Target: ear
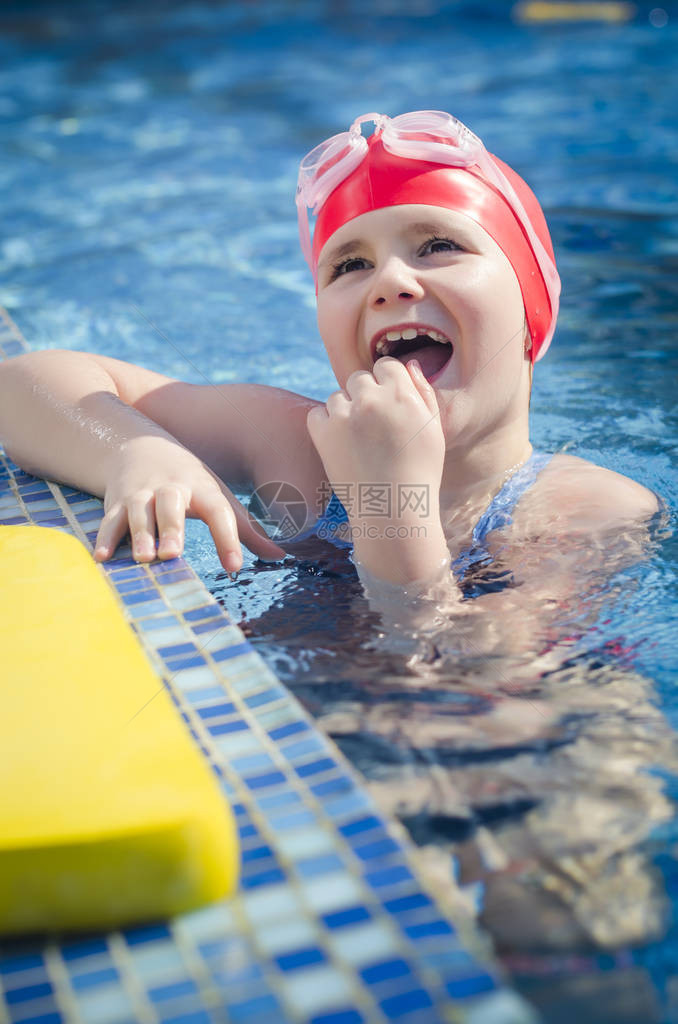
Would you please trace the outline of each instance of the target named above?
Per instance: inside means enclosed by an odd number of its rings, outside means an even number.
[[[531,359],[532,341],[528,328],[526,316],[524,316],[523,335],[524,356]]]

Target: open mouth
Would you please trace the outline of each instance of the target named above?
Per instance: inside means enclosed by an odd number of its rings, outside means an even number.
[[[439,376],[453,355],[453,345],[445,335],[436,330],[418,326],[389,330],[378,336],[376,343],[373,347],[374,360],[390,355],[405,364],[411,359],[417,359],[427,380],[431,381]]]

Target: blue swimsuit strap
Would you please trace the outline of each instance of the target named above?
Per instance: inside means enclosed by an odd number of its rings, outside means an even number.
[[[551,453],[533,451],[529,458],[516,472],[512,474],[493,498],[479,519],[474,528],[470,547],[458,555],[451,566],[456,575],[462,576],[470,565],[479,561],[490,562],[492,559],[483,542],[491,531],[504,529],[512,523],[514,509],[521,497],[535,482],[539,474],[552,459]]]
[[[461,577],[469,566],[478,561],[491,561],[491,557],[484,546],[484,540],[491,531],[504,528],[511,524],[513,510],[524,493],[533,485],[542,469],[550,462],[552,454],[533,451],[527,461],[508,479],[490,502],[474,527],[471,545],[454,560],[452,570]],[[312,527],[296,539],[304,539],[309,536],[317,536],[330,541],[337,546],[351,548],[351,543],[338,536],[341,524],[348,522],[348,516],[342,503],[333,491],[325,511]]]

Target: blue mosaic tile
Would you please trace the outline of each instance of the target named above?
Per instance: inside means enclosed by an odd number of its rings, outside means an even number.
[[[277,742],[290,736],[303,731],[308,731],[310,727],[305,721],[296,721],[270,730],[268,734],[272,740]]]
[[[433,907],[433,901],[423,893],[419,892],[410,895],[399,897],[385,901],[383,906],[391,913],[397,915],[426,907],[429,908]]]
[[[184,618],[190,622],[196,622],[204,619],[217,617],[221,620],[222,614],[219,606],[212,603],[210,603],[194,609],[184,612]]]
[[[281,970],[285,971],[289,971],[327,961],[327,957],[323,951],[318,947],[310,947],[312,948],[301,949],[276,957],[276,961]]]
[[[368,860],[383,857],[389,854],[399,852],[399,847],[396,841],[388,836],[383,839],[360,846],[354,846],[354,853],[363,860]]]
[[[452,935],[453,931],[451,925],[445,920],[439,918],[432,921],[407,925],[404,928],[405,933],[412,939],[416,941],[432,937]]]
[[[22,492],[22,500],[28,505],[35,502],[48,499],[54,504],[54,498],[50,490],[41,488],[32,492],[33,493]]]
[[[199,689],[193,690],[189,693],[185,694],[185,699],[195,705],[202,704],[208,701],[224,698],[224,691],[219,687],[206,687]]]
[[[372,964],[360,970],[361,977],[369,985],[374,985],[412,975],[411,967],[402,959],[396,958]]]
[[[248,642],[243,643],[230,646],[210,653],[212,658],[216,662],[221,662],[232,659],[244,654],[253,653],[252,645]]]
[[[337,820],[348,817],[359,811],[369,810],[373,809],[371,802],[364,791],[354,788],[351,792],[339,795],[335,795],[333,799],[327,800],[324,805],[325,812],[332,818]]]
[[[204,719],[209,719],[215,717],[228,715],[234,713],[236,709],[234,704],[230,702],[222,702],[222,703],[205,708],[201,708],[197,709],[199,716]]]
[[[47,982],[16,988],[8,988],[5,992],[5,999],[9,1005],[14,1005],[21,1002],[25,1002],[52,995],[53,991],[51,983]]]
[[[119,980],[118,971],[113,967],[105,968],[71,976],[71,984],[75,991],[83,991],[88,989]]]
[[[202,1009],[177,1015],[167,1016],[163,1016],[160,1021],[160,1024],[214,1024],[214,1019],[206,1010]]]
[[[315,736],[282,746],[281,751],[290,762],[307,756],[313,753],[317,753],[326,749],[326,744],[320,737]]]
[[[496,989],[497,985],[496,981],[487,973],[483,973],[468,977],[462,977],[448,982],[445,987],[448,994],[453,1000],[462,1000],[480,995]]]
[[[368,885],[375,889],[384,887],[394,885],[405,880],[410,880],[414,877],[410,869],[402,863],[387,867],[366,872],[364,878]]]
[[[286,881],[285,873],[280,868],[276,868],[262,872],[243,877],[241,883],[243,889],[248,890],[266,885],[271,885],[277,883]]]
[[[331,770],[338,768],[337,762],[329,758],[322,758],[312,762],[294,767],[296,771],[301,778],[305,778]]]
[[[248,727],[247,723],[241,720],[234,720],[236,721],[215,724],[207,727],[209,734],[213,736],[225,735],[236,732],[247,731],[249,727]]]
[[[293,804],[298,804],[302,802],[299,794],[293,791],[289,791],[271,794],[258,794],[257,799],[259,807],[263,810],[272,810],[276,808],[287,807]]]
[[[170,984],[148,989],[148,994],[153,1002],[160,1002],[175,999],[181,996],[195,994],[198,990],[196,983],[191,979],[185,979],[180,981],[175,981]]]
[[[290,813],[286,813],[282,815],[270,815],[269,822],[274,831],[282,832],[301,827],[315,822],[315,815],[310,811],[305,809]]]
[[[61,955],[65,961],[71,961],[99,954],[107,954],[109,951],[106,939],[102,938],[92,938],[79,941],[67,941],[61,947]]]
[[[45,967],[42,953],[22,954],[0,954],[0,955],[0,974],[5,975],[9,975],[15,972],[24,971]]]
[[[364,1024],[365,1018],[356,1009],[349,1007],[350,1008],[335,1011],[325,1014],[313,1016],[310,1021],[310,1024]]]
[[[192,631],[196,636],[200,637],[204,634],[211,635],[229,623],[221,617],[212,616],[198,625],[192,627]]]
[[[267,788],[274,785],[278,785],[287,782],[286,778],[280,771],[274,771],[255,776],[250,777],[243,780],[250,789],[258,789]]]
[[[354,788],[352,781],[345,775],[340,777],[327,780],[310,786],[311,792],[317,797],[323,799],[329,796],[350,791]]]
[[[375,816],[371,815],[353,821],[339,827],[340,833],[347,837],[351,837],[379,827],[383,829],[383,822]]]
[[[197,653],[198,650],[196,646],[191,643],[181,643],[172,645],[158,647],[157,651],[164,659],[178,655]]]
[[[270,847],[266,845],[262,845],[247,849],[241,849],[241,861],[244,864],[254,861],[272,857],[272,851]]]
[[[332,930],[365,921],[370,919],[371,915],[369,911],[365,906],[359,905],[324,915],[322,919],[328,928]]]
[[[164,659],[169,670],[173,672],[178,672],[197,667],[203,666],[207,664],[206,659],[200,655],[196,655],[188,658],[168,659]]]
[[[280,700],[281,697],[285,696],[285,692],[279,687],[272,687],[266,690],[245,698],[245,704],[251,708],[255,708],[271,702],[275,700]]]
[[[431,996],[422,987],[405,992],[400,993],[396,996],[388,999],[382,1000],[379,1005],[386,1016],[389,1020],[396,1020],[413,1011],[427,1009],[433,1006]]]
[[[20,1016],[21,1024],[65,1024],[65,1019],[59,1012],[50,1010],[50,1011],[28,1016]],[[18,1021],[18,1018],[14,1017],[14,1020]]]
[[[271,1023],[275,1021],[283,1024],[287,1020],[277,999],[270,993],[252,998],[243,1002],[228,1004],[228,1020],[234,1024],[251,1024],[256,1020],[267,1021]]]
[[[140,578],[122,581],[116,580],[115,583],[115,587],[118,593],[122,595],[124,594],[138,592],[140,589],[145,587],[145,579]]]
[[[158,924],[147,926],[139,926],[122,931],[129,946],[137,946],[141,944],[154,942],[160,939],[171,938],[171,933],[169,927],[164,924]]]
[[[33,522],[42,526],[57,527],[69,525],[66,517],[62,515],[56,515],[52,512],[34,512],[31,517]]]
[[[328,873],[343,868],[344,863],[340,856],[336,853],[330,853],[295,861],[295,868],[302,878],[309,878]]]
[[[271,756],[267,753],[261,753],[232,759],[231,764],[238,773],[247,774],[262,771],[266,769],[275,770],[275,763]]]
[[[166,569],[157,569],[153,564],[152,569],[156,577],[163,585],[167,586],[174,583],[189,579],[195,579],[194,574],[189,570],[179,570],[169,571]]]

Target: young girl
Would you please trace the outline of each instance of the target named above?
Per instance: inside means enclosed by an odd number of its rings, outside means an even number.
[[[549,234],[538,202],[524,181],[453,117],[440,112],[415,112],[391,119],[374,113],[358,118],[348,131],[319,146],[302,162],[297,199],[302,245],[316,281],[319,329],[340,388],[323,403],[272,387],[250,384],[192,385],[103,356],[46,350],[0,364],[0,439],[12,457],[25,468],[104,497],[105,509],[94,557],[106,561],[128,530],[136,560],[168,559],[182,553],[185,515],[206,521],[225,569],[236,572],[242,564],[241,541],[262,558],[279,558],[284,551],[258,530],[226,485],[257,487],[275,480],[299,490],[310,512],[305,532],[352,544],[354,560],[367,583],[415,592],[444,579],[451,593],[473,563],[501,556],[525,584],[553,577],[552,556],[568,536],[586,534],[597,552],[615,538],[631,536],[658,509],[654,495],[632,480],[569,455],[534,453],[529,441],[528,414],[533,364],[545,354],[556,326],[559,286]],[[307,221],[307,204],[317,215],[312,241]],[[361,125],[373,121],[374,133],[365,139]]]

